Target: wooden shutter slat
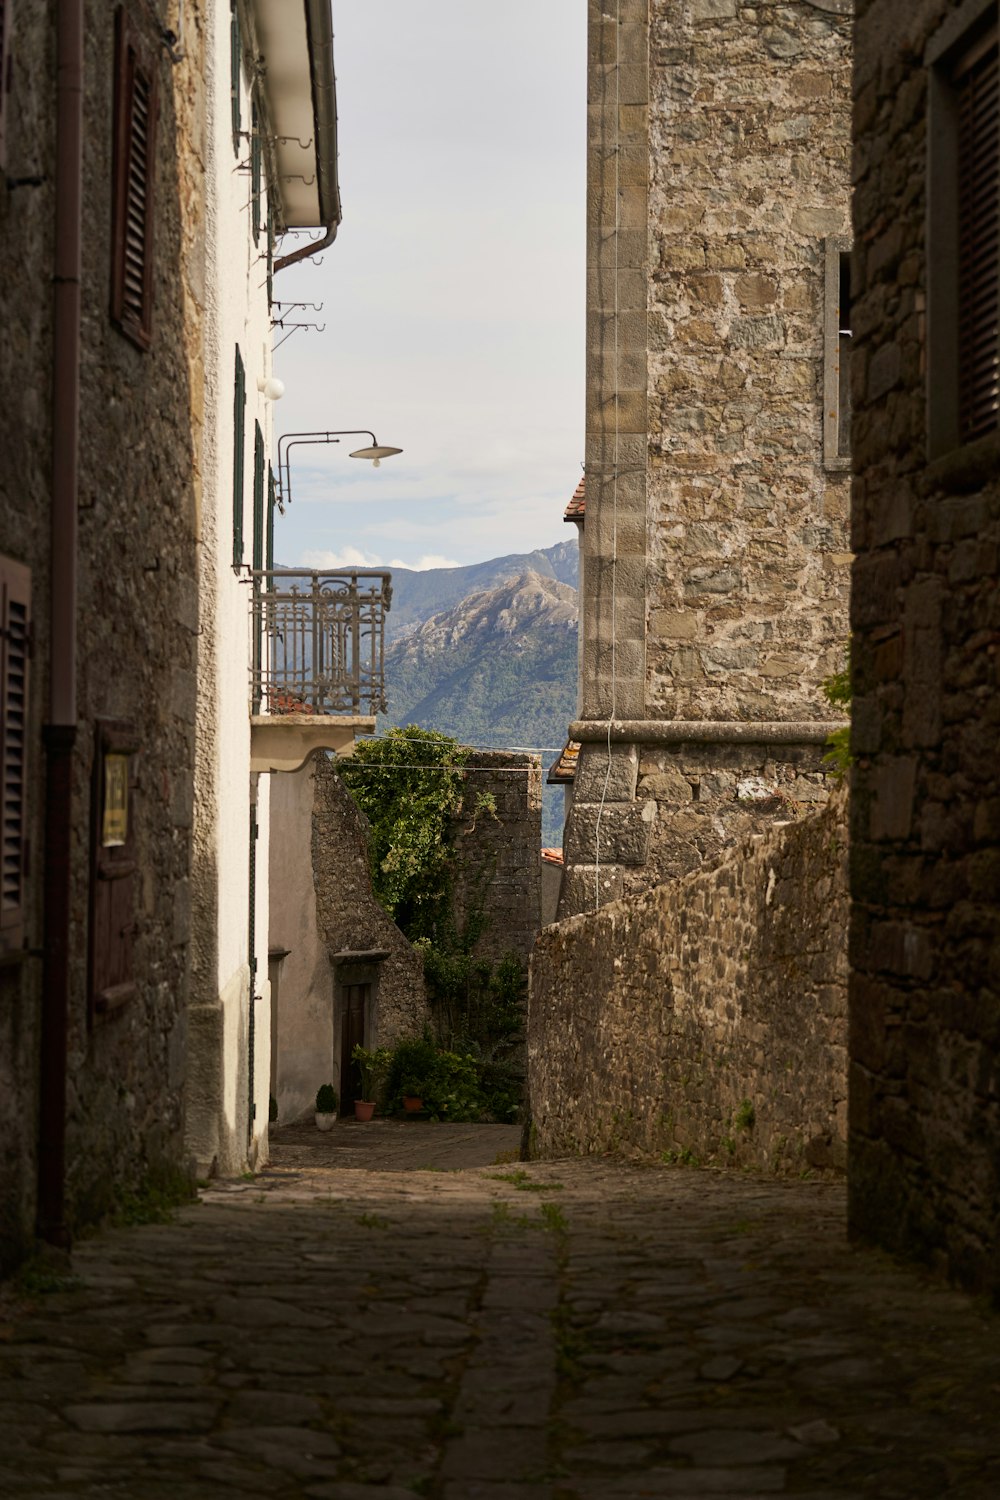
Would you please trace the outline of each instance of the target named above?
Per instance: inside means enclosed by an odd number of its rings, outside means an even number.
[[[111,316],[124,333],[142,349],[148,348],[152,335],[154,167],[157,106],[156,79],[152,61],[144,55],[123,6],[116,14],[116,71]]]
[[[1000,405],[1000,132],[1000,54],[995,35],[972,53],[954,78],[957,109],[958,225],[958,281],[959,415],[962,440],[971,441],[997,428]]]
[[[23,934],[25,895],[24,856],[26,832],[27,760],[28,744],[27,725],[30,624],[30,572],[25,566],[0,557],[0,811],[0,927],[5,943],[19,942]]]

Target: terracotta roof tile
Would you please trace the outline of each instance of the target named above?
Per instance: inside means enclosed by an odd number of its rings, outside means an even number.
[[[564,521],[583,521],[585,517],[585,478],[581,478],[564,512]]]
[[[563,850],[560,848],[549,848],[543,847],[541,851],[541,855],[543,862],[550,863],[556,865],[561,865],[565,864]]]
[[[569,740],[558,758],[551,767],[546,778],[548,785],[572,782],[575,775],[575,771],[580,751],[580,744]]]

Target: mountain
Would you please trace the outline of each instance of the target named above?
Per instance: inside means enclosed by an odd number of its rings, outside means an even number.
[[[495,587],[504,581],[532,572],[543,578],[548,577],[575,589],[578,584],[578,547],[575,535],[571,540],[525,554],[513,554],[479,563],[457,567],[415,571],[398,567],[392,569],[392,607],[386,618],[386,643],[411,631],[433,615],[458,604],[469,596]]]
[[[380,722],[380,730],[393,725],[419,724],[454,736],[464,743],[487,747],[546,747],[543,764],[547,768],[566,736],[567,726],[576,709],[577,643],[577,589],[549,574],[526,569],[492,587],[469,593],[450,607],[433,613],[387,645],[385,658],[388,712]],[[561,843],[562,788],[544,788],[543,844]],[[479,566],[485,570],[510,561],[502,559]]]

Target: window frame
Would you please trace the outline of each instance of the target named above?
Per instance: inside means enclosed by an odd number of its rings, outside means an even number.
[[[841,307],[842,261],[852,253],[852,239],[845,235],[830,235],[824,241],[824,334],[823,388],[824,404],[823,431],[823,465],[827,471],[848,471],[851,467],[850,437],[845,448],[841,444],[841,434],[844,415],[843,348],[841,340]],[[848,407],[847,418],[850,414],[849,383],[847,389]]]
[[[153,288],[158,80],[153,60],[143,45],[125,6],[119,6],[115,16],[115,27],[110,316],[113,323],[128,340],[145,353],[152,343],[154,286]],[[144,150],[146,167],[141,182],[141,199],[134,169],[137,121],[135,92],[139,83],[146,85],[147,97]],[[138,252],[140,263],[138,296],[130,285],[130,263]],[[136,208],[141,208],[141,245],[138,241]]]

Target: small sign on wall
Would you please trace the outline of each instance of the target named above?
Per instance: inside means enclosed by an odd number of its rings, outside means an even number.
[[[104,756],[103,801],[101,832],[101,844],[103,848],[125,846],[128,834],[128,797],[129,755],[120,753],[108,753]]]

